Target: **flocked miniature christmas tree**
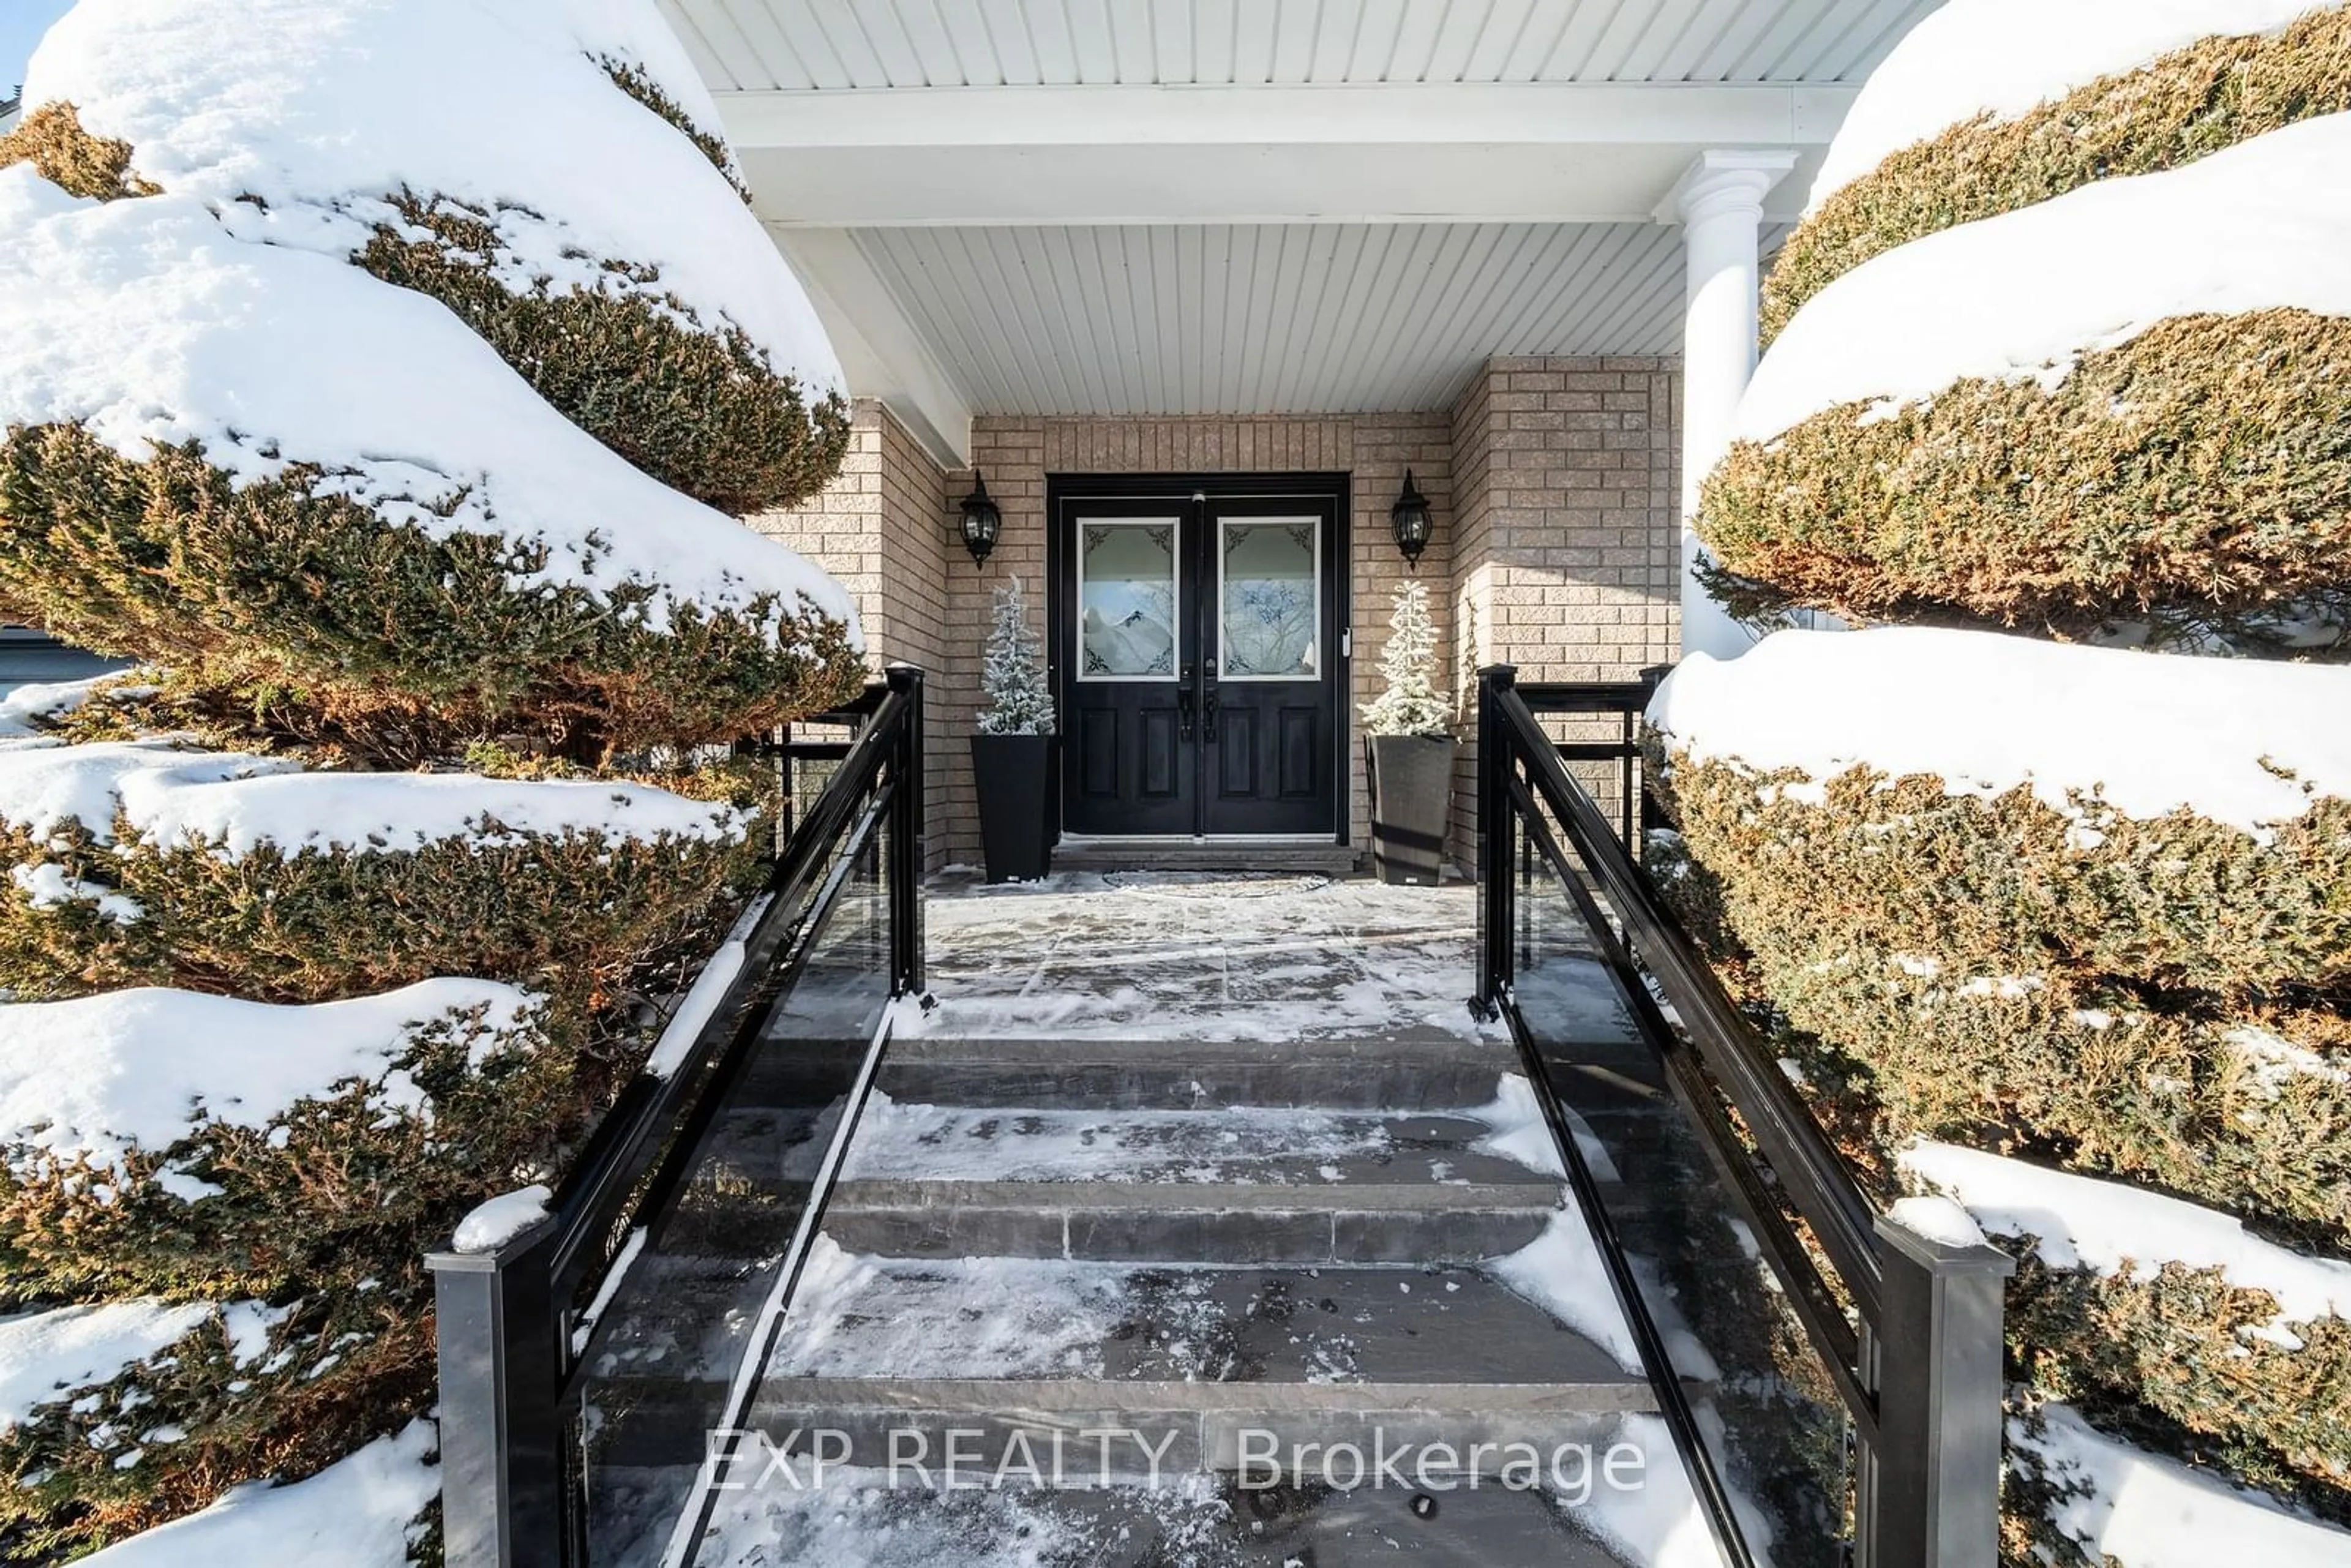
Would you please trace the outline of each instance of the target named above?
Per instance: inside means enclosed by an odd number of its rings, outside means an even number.
[[[977,715],[977,729],[985,735],[1050,735],[1055,728],[1054,705],[1047,682],[1040,641],[1029,622],[1020,580],[1016,577],[997,591],[994,601],[994,622],[987,640],[982,682],[988,704]]]
[[[1382,655],[1382,674],[1386,685],[1381,695],[1361,710],[1367,735],[1446,737],[1450,731],[1453,706],[1436,684],[1437,630],[1429,612],[1426,583],[1408,580],[1399,592],[1391,622],[1391,633]]]

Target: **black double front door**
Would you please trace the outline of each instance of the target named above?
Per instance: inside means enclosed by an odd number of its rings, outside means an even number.
[[[1340,549],[1338,497],[1311,493],[1057,498],[1056,657],[1064,719],[1063,827],[1081,835],[1335,835],[1338,826],[1342,603],[1334,589]]]

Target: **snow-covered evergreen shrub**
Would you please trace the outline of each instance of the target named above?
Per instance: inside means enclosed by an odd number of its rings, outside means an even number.
[[[2149,1279],[2105,1277],[2085,1269],[2055,1269],[2028,1255],[2010,1290],[2009,1337],[2015,1364],[2036,1389],[2158,1447],[2227,1473],[2344,1526],[2351,1521],[2351,1325],[2335,1316],[2299,1325],[2283,1343],[2269,1327],[2279,1310],[2271,1293],[2231,1285],[2221,1270],[2168,1265]]]
[[[1653,758],[1679,831],[1651,845],[1650,864],[1751,1004],[1822,1116],[1886,1198],[1898,1194],[1903,1150],[1922,1136],[2023,1157],[2172,1194],[2327,1260],[2304,1263],[2350,1279],[2351,1206],[2351,669],[2065,647],[1981,632],[1894,630],[1779,634],[1734,662],[1686,662],[1653,707]],[[2329,1518],[2351,1524],[2351,1328],[2324,1311],[2294,1324],[2295,1344],[2250,1333],[2276,1316],[2277,1304],[2177,1259],[2150,1229],[2145,1277],[2087,1273],[2061,1260],[2023,1270],[2012,1292],[2012,1375],[2036,1396],[2073,1402],[2108,1428],[2286,1494]],[[2056,1178],[2027,1166],[2019,1184],[2036,1192]]]
[[[986,646],[981,687],[987,702],[977,716],[976,729],[985,735],[1049,735],[1055,731],[1055,714],[1040,640],[1029,623],[1020,580],[1015,577],[995,591],[992,624]]]
[[[758,799],[692,771],[698,750],[841,700],[863,678],[853,603],[839,584],[718,509],[797,500],[830,477],[845,432],[836,367],[806,298],[738,195],[712,105],[651,0],[549,0],[489,8],[453,0],[103,0],[53,28],[27,74],[33,112],[0,173],[0,614],[162,664],[113,701],[0,706],[0,1331],[93,1312],[165,1327],[103,1364],[72,1365],[0,1436],[0,1556],[48,1563],[206,1505],[243,1480],[301,1478],[415,1420],[433,1399],[432,1292],[420,1259],[486,1196],[553,1180],[651,1044],[651,1028],[740,904]],[[188,738],[252,755],[205,761]]]
[[[432,1352],[419,1236],[549,1157],[580,1127],[577,1072],[583,1021],[505,987],[443,979],[377,998],[301,1010],[153,989],[0,1009],[0,1266],[16,1298],[226,1302],[238,1332],[211,1322],[116,1377],[65,1389],[0,1439],[0,1520],[55,1544],[84,1544],[203,1500],[227,1477],[328,1463],[430,1395]]]
[[[155,193],[155,188],[130,175],[131,148],[120,141],[93,136],[82,128],[73,105],[52,103],[34,109],[10,131],[0,137],[0,168],[28,162],[43,177],[75,195],[98,201]]]
[[[133,745],[49,746],[0,751],[0,843],[15,867],[0,900],[0,984],[20,999],[77,995],[133,984],[177,984],[274,1000],[313,1001],[352,996],[457,971],[586,996],[612,983],[725,894],[754,858],[742,812],[623,783],[510,783],[462,775],[287,775],[285,760],[213,756]],[[53,809],[67,779],[74,779],[96,823]]]
[[[1773,345],[1741,405],[1732,453],[1704,483],[1699,527],[1721,570],[1750,583],[1751,598],[1834,609],[1859,621],[1942,616],[2085,636],[2105,632],[2193,651],[2220,644],[2252,653],[2351,657],[2351,273],[2333,263],[2351,244],[2351,187],[2335,176],[2351,159],[2351,113],[2292,124],[2169,172],[2089,185],[2053,200],[1935,234],[1882,255],[1816,295]]]
[[[87,646],[175,664],[227,684],[308,689],[320,706],[348,715],[426,706],[477,734],[520,728],[622,747],[738,734],[843,698],[862,678],[848,596],[791,552],[645,478],[557,416],[443,308],[279,246],[224,244],[208,212],[171,194],[100,206],[72,203],[22,167],[0,172],[0,216],[18,240],[0,259],[0,343],[19,371],[0,390],[0,614],[45,625]],[[148,287],[152,250],[181,246],[172,291]],[[136,346],[183,352],[163,389]],[[354,398],[346,365],[370,363],[378,393]]]
[[[2351,1554],[2351,1533],[2278,1517],[2144,1450],[2271,1491],[2336,1527],[2351,1519],[2351,11],[2294,0],[1952,0],[1897,48],[1854,107],[1771,286],[1771,340],[1696,518],[1735,612],[1819,605],[1855,620],[2004,626],[2072,640],[2136,642],[2160,654],[1927,627],[1773,635],[1735,661],[1687,660],[1652,706],[1653,747],[1680,830],[1649,858],[1821,1117],[1880,1197],[1947,1190],[2024,1260],[2011,1292],[2008,1563],[2153,1568],[2147,1530],[2108,1525],[2196,1493],[2220,1533],[2184,1531],[2179,1550],[2200,1556],[2244,1526],[2321,1556]]]
[[[2351,318],[2281,309],[2247,315],[2174,317],[2113,349],[2085,352],[2053,392],[2029,381],[1966,377],[1885,415],[1856,401],[1807,419],[1769,444],[1743,442],[1704,484],[1705,535],[1720,568],[1758,586],[1755,601],[1820,607],[1863,623],[1938,616],[2088,638],[2118,622],[2147,626],[2147,642],[2351,658]],[[2313,647],[2314,627],[2333,639]]]
[[[607,56],[599,60],[617,87],[685,136],[722,174],[747,205],[753,199],[743,180],[731,149],[718,131],[697,120],[641,64]]]
[[[1426,584],[1409,579],[1399,588],[1391,621],[1391,633],[1382,654],[1383,691],[1373,702],[1364,705],[1360,716],[1367,735],[1444,737],[1451,733],[1453,705],[1437,686],[1437,632],[1429,612]]]
[[[1877,255],[1945,228],[2029,206],[2100,180],[2172,168],[2304,119],[2351,110],[2351,9],[2320,7],[2280,30],[2207,38],[2140,64],[2132,61],[2010,118],[1988,112],[1894,152],[1865,174],[1817,197],[1779,252],[1761,292],[1762,331],[1767,344],[1813,294]],[[2270,19],[2234,6],[2214,5],[2214,25]],[[1901,92],[1907,84],[1890,80],[1864,92]]]
[[[846,452],[849,416],[839,377],[808,301],[733,185],[708,98],[674,40],[622,7],[550,3],[507,9],[493,25],[458,0],[320,6],[299,0],[149,0],[79,9],[60,23],[31,67],[24,98],[32,112],[70,102],[89,136],[129,148],[131,171],[153,189],[204,198],[239,235],[327,252],[445,303],[567,417],[662,482],[736,515],[793,506],[822,486]],[[396,141],[348,135],[353,119],[395,110],[408,119]],[[221,137],[215,116],[227,101],[251,134]]]

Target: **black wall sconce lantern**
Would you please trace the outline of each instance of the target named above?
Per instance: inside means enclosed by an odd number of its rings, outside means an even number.
[[[1427,498],[1416,490],[1411,472],[1407,470],[1402,491],[1390,511],[1395,541],[1409,565],[1416,569],[1417,560],[1428,544],[1433,530]]]
[[[974,490],[960,502],[962,538],[976,564],[983,564],[997,544],[1001,526],[1001,510],[987,494],[981,475],[974,470]]]

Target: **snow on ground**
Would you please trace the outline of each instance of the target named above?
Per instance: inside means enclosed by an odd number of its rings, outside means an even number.
[[[81,1305],[0,1318],[0,1434],[24,1421],[37,1406],[73,1390],[108,1383],[125,1369],[183,1338],[213,1315],[214,1308],[204,1303],[172,1303],[149,1297],[90,1305]]]
[[[2126,1184],[2071,1174],[1945,1143],[1921,1142],[1899,1155],[1901,1168],[1927,1186],[1954,1197],[1991,1233],[2010,1237],[2034,1236],[2039,1255],[2053,1269],[2088,1269],[2106,1277],[2118,1274],[2128,1262],[2133,1279],[2149,1278],[2171,1261],[2193,1270],[2220,1268],[2232,1285],[2270,1292],[2279,1305],[2277,1319],[2255,1332],[2296,1349],[2300,1343],[2283,1325],[2326,1317],[2351,1318],[2351,1263],[2301,1254],[2248,1234],[2240,1221],[2223,1213]]]
[[[2272,1568],[2337,1568],[2351,1558],[2351,1534],[2297,1516],[2264,1494],[2237,1490],[2214,1477],[2132,1447],[2095,1430],[2069,1406],[2051,1403],[2039,1410],[2046,1429],[2036,1436],[2022,1420],[2010,1422],[2011,1443],[2034,1450],[2049,1464],[2054,1480],[2087,1487],[2087,1494],[2057,1503],[2052,1514],[2059,1529],[2088,1548],[2092,1560],[2111,1560],[2125,1568],[2203,1568],[2231,1561]]]
[[[1465,885],[1406,889],[1305,874],[1061,873],[1040,883],[935,891],[926,908],[937,1009],[904,1019],[902,1032],[974,1038],[1265,1040],[1382,1037],[1406,1031],[1459,1039],[1501,1039],[1499,1026],[1479,1026],[1466,1006],[1476,977],[1474,891]]]
[[[1848,402],[1869,402],[1880,408],[1923,399],[1963,377],[2061,383],[2083,352],[2122,345],[2168,317],[2297,308],[2325,315],[2351,315],[2351,269],[2339,262],[2351,242],[2351,113],[2304,120],[2168,172],[2099,182],[2039,204],[1944,230],[1878,256],[1838,278],[1802,308],[1764,357],[1738,409],[1734,437],[1768,443],[1807,417]]]
[[[158,1154],[188,1134],[194,1115],[247,1129],[264,1128],[300,1100],[323,1096],[349,1081],[374,1082],[371,1103],[387,1112],[426,1113],[426,1096],[406,1073],[388,1067],[413,1045],[413,1030],[455,1013],[481,1008],[487,1034],[474,1042],[477,1057],[514,1041],[513,1032],[537,1003],[529,994],[502,984],[469,979],[433,979],[375,997],[307,1006],[276,1006],[162,988],[138,988],[71,1000],[0,1006],[0,1143],[19,1167],[78,1157],[120,1173],[131,1150]],[[169,1171],[160,1179],[166,1190],[193,1200],[212,1190],[200,1180]]]
[[[1575,1517],[1593,1534],[1639,1568],[1720,1568],[1723,1560],[1665,1421],[1660,1416],[1635,1414],[1624,1416],[1615,1441],[1636,1447],[1646,1458],[1641,1487],[1597,1487]],[[1751,1544],[1768,1547],[1771,1533],[1760,1511],[1734,1490],[1733,1505]],[[1719,1439],[1721,1423],[1702,1406],[1696,1414]]]
[[[126,458],[144,461],[152,444],[202,441],[207,461],[248,484],[307,462],[327,470],[323,487],[438,539],[461,532],[491,533],[549,550],[544,568],[509,578],[515,591],[573,585],[600,597],[633,580],[664,590],[630,616],[659,632],[678,604],[738,610],[763,592],[778,595],[780,615],[810,607],[856,628],[847,591],[797,554],[647,476],[562,417],[442,304],[311,251],[235,242],[197,197],[171,194],[103,204],[73,199],[22,164],[0,172],[0,425],[73,423]],[[267,30],[245,18],[207,24],[205,55],[240,71],[249,51],[213,47],[218,37],[265,37]],[[434,120],[407,97],[410,85],[385,72],[377,86],[407,100],[381,127],[405,134]],[[580,171],[601,183],[610,173],[571,150]],[[342,110],[336,125],[371,124]]]
[[[815,396],[843,389],[840,370],[808,296],[748,207],[690,141],[616,88],[595,56],[633,59],[690,104],[702,131],[721,130],[714,110],[651,0],[570,0],[488,7],[472,0],[113,0],[78,7],[51,30],[27,67],[26,105],[71,101],[90,132],[131,143],[134,173],[210,210],[236,238],[318,251],[339,261],[366,246],[376,225],[402,222],[385,198],[404,191],[453,199],[493,215],[501,244],[500,281],[525,295],[543,277],[559,288],[681,301],[711,333],[730,320]],[[640,283],[602,265],[611,259],[659,268],[658,280]]]
[[[1938,775],[1953,794],[1996,795],[2025,783],[2050,807],[2069,811],[2068,791],[2094,793],[2121,815],[2147,820],[2180,809],[2252,831],[2305,814],[2314,796],[2351,797],[2351,668],[2178,656],[2054,643],[1991,632],[1892,626],[1853,632],[1779,632],[1732,661],[1692,654],[1666,680],[1649,708],[1650,720],[1698,760],[1733,760],[1758,770],[1799,769],[1822,781],[1863,764],[1892,776]]]
[[[120,680],[119,674],[111,672],[70,681],[24,684],[0,694],[0,737],[16,738],[40,734],[35,720],[57,720],[84,706],[101,684]],[[110,689],[113,695],[132,698],[154,695],[156,687],[119,684]]]
[[[234,1489],[204,1511],[134,1536],[81,1561],[90,1568],[251,1568],[255,1564],[302,1564],[304,1568],[407,1568],[412,1521],[439,1494],[439,1473],[430,1460],[438,1442],[431,1422],[418,1419],[397,1435],[381,1438],[305,1480],[279,1487],[260,1482]]]
[[[1565,1178],[1566,1173],[1533,1087],[1522,1073],[1503,1074],[1494,1102],[1466,1113],[1488,1124],[1493,1130],[1473,1146],[1479,1151],[1508,1158],[1535,1170]],[[1562,1110],[1589,1168],[1597,1180],[1609,1183],[1622,1178],[1610,1153],[1583,1117],[1573,1107],[1562,1105]]]
[[[519,781],[458,774],[303,773],[288,759],[176,749],[168,742],[112,742],[68,747],[33,741],[0,747],[0,820],[37,835],[52,832],[71,817],[101,841],[110,841],[119,815],[144,841],[162,848],[200,842],[235,859],[266,841],[287,852],[331,848],[357,853],[411,849],[455,837],[486,848],[517,841],[520,834],[602,833],[649,841],[663,835],[725,842],[741,837],[747,819],[734,808],[693,800],[648,786],[597,780]]]
[[[1811,193],[1810,207],[1876,167],[1886,156],[1981,114],[2010,120],[2105,76],[2127,71],[2207,37],[2275,32],[2306,12],[2332,8],[2325,0],[1953,0],[1917,24],[1871,76],[1839,128]]]

